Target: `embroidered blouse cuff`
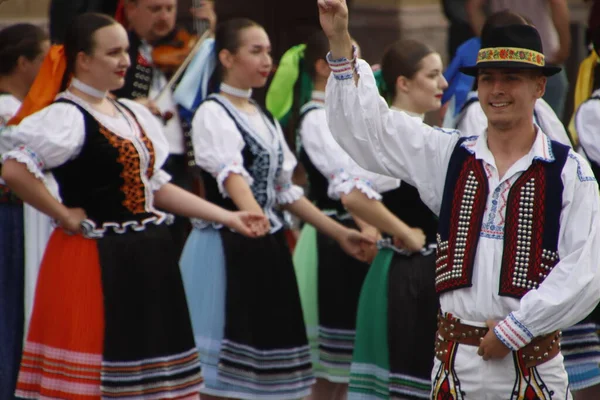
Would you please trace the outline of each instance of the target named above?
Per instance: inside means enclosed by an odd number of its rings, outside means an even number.
[[[289,204],[293,203],[299,199],[304,195],[304,191],[301,187],[294,185],[290,183],[285,184],[276,186],[277,200],[278,204]]]
[[[329,177],[328,192],[328,197],[335,200],[339,200],[342,192],[339,187],[351,178],[344,168],[340,168],[336,171],[331,173]]]
[[[517,351],[527,345],[534,337],[532,333],[519,321],[515,317],[512,312],[494,328],[494,332],[499,339],[509,348],[513,351]]]
[[[216,177],[219,192],[221,193],[224,198],[228,197],[228,194],[224,186],[224,183],[228,176],[233,173],[236,174],[241,175],[245,180],[250,187],[253,183],[253,179],[243,166],[237,162],[234,162],[228,165],[222,165]]]
[[[358,70],[357,55],[357,47],[353,45],[352,48],[353,57],[350,61],[346,57],[334,60],[333,60],[330,52],[326,55],[327,62],[328,62],[334,77],[337,80],[349,80],[353,78],[354,72]]]
[[[381,201],[382,197],[372,186],[372,183],[368,180],[360,178],[350,178],[341,183],[335,187],[335,191],[338,196],[342,194],[349,194],[352,190],[357,189],[364,193],[369,199]]]
[[[162,186],[171,181],[171,177],[168,173],[161,169],[154,173],[150,181],[150,186],[153,191],[159,191]]]
[[[17,161],[26,165],[28,170],[37,178],[39,179],[47,185],[47,183],[43,172],[44,164],[39,157],[36,152],[30,149],[25,146],[19,146],[19,147],[6,153],[2,157],[2,161],[5,161],[9,159],[13,159]]]

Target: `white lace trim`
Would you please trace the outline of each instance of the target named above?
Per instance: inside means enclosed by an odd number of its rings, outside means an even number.
[[[174,220],[174,215],[160,212],[156,211],[157,215],[149,217],[140,221],[128,221],[120,223],[114,222],[104,222],[99,228],[93,220],[85,219],[81,224],[81,232],[84,237],[92,239],[102,238],[106,232],[111,230],[118,234],[123,234],[129,231],[141,231],[145,230],[148,224],[160,225],[164,223],[168,224],[172,224]]]
[[[235,162],[221,168],[216,177],[216,179],[218,186],[218,190],[224,198],[230,197],[224,187],[224,183],[228,176],[233,173],[237,174],[242,176],[249,186],[253,185],[254,180],[253,179],[243,166],[236,162]]]
[[[424,256],[432,254],[437,250],[437,244],[426,244],[421,250],[413,252],[406,249],[396,247],[393,242],[392,238],[379,239],[376,244],[378,249],[383,249],[385,248],[390,249],[397,253],[407,256],[414,254],[419,253]]]
[[[354,189],[357,189],[364,193],[369,199],[381,201],[382,197],[378,192],[373,189],[370,181],[364,179],[358,178],[354,178],[352,179],[348,179],[337,185],[334,189],[337,194],[341,196],[341,193],[348,194]]]
[[[296,201],[301,198],[305,194],[302,188],[298,186],[290,184],[288,184],[282,187],[277,187],[277,203],[281,205],[282,204],[290,204]]]
[[[219,223],[195,218],[190,218],[190,221],[193,227],[200,230],[210,227],[211,227],[216,230],[221,230],[224,226],[225,225]]]
[[[341,193],[337,188],[350,178],[349,174],[342,168],[335,173],[332,173],[329,180],[328,188],[327,193],[328,197],[334,200],[339,200]]]
[[[47,187],[48,185],[43,170],[44,164],[39,157],[34,151],[30,149],[25,146],[20,146],[6,153],[2,157],[2,161],[5,161],[9,159],[13,159],[17,161],[26,165],[28,170],[37,178],[43,182]]]
[[[152,191],[159,191],[162,186],[171,181],[171,177],[168,173],[161,169],[161,170],[156,171],[153,175],[149,183]]]
[[[9,159],[13,159],[21,163],[25,164],[29,172],[31,172],[37,179],[41,180],[52,196],[61,203],[62,201],[59,191],[59,187],[57,182],[51,172],[44,172],[43,168],[44,164],[43,163],[34,151],[22,145],[6,153],[2,157],[2,161],[5,161]],[[4,182],[1,178],[0,182]]]

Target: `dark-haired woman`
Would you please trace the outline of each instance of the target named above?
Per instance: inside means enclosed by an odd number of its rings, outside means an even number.
[[[314,382],[309,350],[291,256],[283,231],[282,207],[338,241],[348,253],[359,255],[362,235],[332,220],[322,213],[305,198],[301,189],[290,182],[297,161],[285,142],[279,123],[251,99],[252,88],[264,87],[272,67],[269,37],[261,26],[247,19],[232,19],[217,27],[214,47],[218,62],[216,80],[219,84],[219,93],[210,95],[199,107],[192,122],[192,137],[196,163],[203,169],[206,198],[229,209],[249,210],[266,214],[271,232],[261,239],[248,240],[218,225],[196,220],[181,259],[181,267],[205,381],[202,391],[203,398],[268,399],[297,399],[308,395]]]
[[[234,213],[211,204],[168,183],[170,177],[161,168],[169,151],[159,124],[146,108],[132,101],[113,101],[106,93],[122,86],[125,72],[129,65],[127,34],[123,27],[107,16],[99,14],[81,14],[68,29],[64,50],[66,69],[61,73],[60,49],[52,48],[42,67],[57,70],[56,77],[68,85],[53,103],[23,119],[10,139],[16,142],[15,149],[4,154],[2,176],[19,197],[53,218],[61,228],[52,233],[39,274],[32,317],[22,358],[16,394],[24,398],[98,399],[107,398],[172,399],[176,398],[197,399],[201,380],[199,364],[177,261],[166,225],[173,218],[158,208],[188,216],[210,219],[253,237],[263,233],[264,217],[250,213]],[[45,170],[53,173],[59,188],[57,200],[46,187]],[[39,85],[54,87],[56,83],[35,81],[31,92]]]
[[[40,260],[38,247],[44,247],[48,236],[49,225],[46,217],[40,218],[40,214],[27,205],[23,206],[22,201],[0,180],[0,361],[0,398],[7,399],[13,398],[22,346],[24,327],[24,306],[24,293],[28,293],[26,286],[24,272],[36,271]],[[0,33],[0,131],[4,129],[9,120],[17,113],[34,80],[49,47],[48,35],[40,28],[31,24],[16,24],[5,28]],[[38,245],[37,238],[42,239]]]
[[[404,399],[430,399],[431,385],[431,372],[439,303],[435,288],[435,258],[437,218],[421,198],[419,190],[403,181],[399,186],[382,193],[382,203],[393,213],[393,217],[386,217],[381,206],[357,189],[342,195],[342,200],[347,208],[355,215],[383,231],[390,231],[388,226],[395,218],[422,230],[426,237],[425,246],[415,251],[407,251],[389,241],[382,243],[381,248],[369,271],[362,290],[358,309],[356,342],[351,371],[349,399],[372,399],[381,398]],[[401,110],[414,117],[422,120],[425,113],[437,110],[441,107],[441,95],[448,85],[442,74],[443,66],[440,56],[427,45],[413,40],[402,40],[391,45],[384,54],[381,65],[381,74],[387,98],[393,110]],[[354,175],[360,177],[360,173],[350,171]]]
[[[294,263],[298,281],[317,383],[313,388],[311,399],[320,400],[346,399],[355,337],[356,315],[360,291],[369,266],[346,255],[337,243],[326,236],[316,232],[312,226],[306,224],[294,253]],[[378,232],[372,227],[352,218],[340,200],[340,193],[348,193],[356,188],[368,198],[380,200],[379,192],[398,187],[399,180],[369,173],[359,167],[335,141],[328,128],[324,105],[326,83],[331,71],[324,57],[328,50],[328,39],[319,31],[309,37],[302,48],[292,48],[284,56],[286,60],[298,50],[302,51],[296,66],[298,79],[292,92],[293,100],[287,128],[290,132],[297,132],[299,157],[307,172],[310,188],[310,198],[316,206],[342,224],[352,227],[361,226],[363,232],[376,236]],[[398,220],[393,233],[403,239],[416,250],[423,246],[423,237]],[[291,74],[283,68],[294,67],[284,62],[285,67],[279,67],[269,92],[268,104],[275,101],[272,96],[282,96],[284,91],[278,85],[291,87],[294,82],[280,82],[281,78]],[[358,170],[362,176],[357,177],[350,175],[351,170]]]

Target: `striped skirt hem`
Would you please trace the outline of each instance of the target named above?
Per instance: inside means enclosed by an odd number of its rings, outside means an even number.
[[[357,321],[357,335],[350,375],[349,400],[378,399],[429,399],[431,394],[431,383],[430,379],[433,357],[433,347],[438,305],[433,284],[434,260],[433,255],[427,256],[416,255],[408,257],[396,253],[390,249],[381,249],[373,263],[365,281],[360,299]]]
[[[570,387],[574,391],[581,390],[596,385],[600,383],[600,337],[598,333],[600,326],[593,322],[582,322],[564,330],[561,342],[561,350],[564,357],[564,363],[568,374]]]
[[[61,230],[55,230],[51,237],[40,270],[30,328],[24,347],[16,394],[24,398],[99,399],[135,398],[147,400],[166,399],[197,398],[201,382],[200,363],[194,342],[177,264],[168,251],[158,245],[168,239],[168,230],[164,225],[143,231],[95,240],[68,235]],[[144,279],[134,280],[141,272],[145,273]],[[127,290],[123,290],[122,282],[127,282]],[[126,251],[136,262],[129,261]],[[139,312],[146,309],[153,310],[149,313]]]

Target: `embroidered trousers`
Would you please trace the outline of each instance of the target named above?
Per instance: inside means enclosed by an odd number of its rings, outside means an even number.
[[[567,374],[563,364],[563,357],[560,353],[552,359],[534,368],[527,368],[519,361],[516,353],[511,353],[501,360],[496,359],[485,361],[477,353],[478,348],[474,346],[462,345],[455,345],[452,349],[446,365],[435,359],[432,375],[433,390],[431,399],[438,400],[567,400],[573,399],[569,387]]]

